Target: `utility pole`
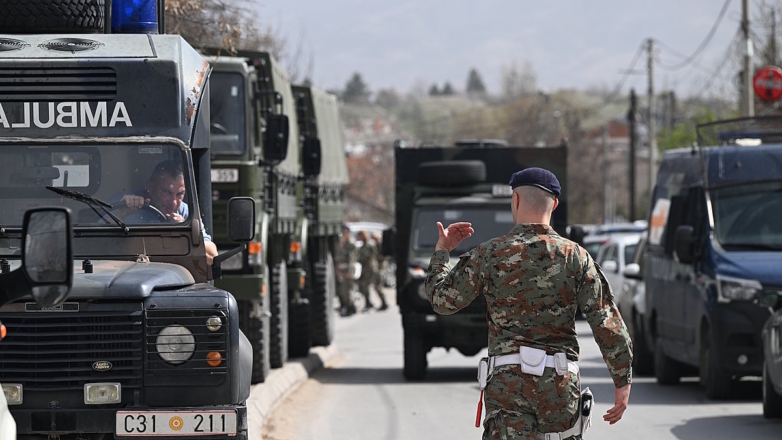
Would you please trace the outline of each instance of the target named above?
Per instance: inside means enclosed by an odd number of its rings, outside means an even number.
[[[676,97],[675,93],[672,89],[669,93],[670,118],[668,129],[672,131],[675,127],[676,121]]]
[[[604,212],[603,223],[610,223],[609,219],[612,219],[610,208],[610,199],[609,195],[610,187],[610,179],[609,177],[610,169],[608,153],[608,127],[604,125],[601,133],[603,157],[603,192]]]
[[[630,98],[630,108],[627,115],[629,126],[630,143],[629,148],[629,204],[630,202],[628,220],[632,222],[635,220],[635,192],[636,188],[635,177],[636,153],[637,141],[636,125],[637,103],[637,97],[634,89],[631,89]]]
[[[654,48],[653,43],[654,41],[651,37],[648,41],[648,60],[647,64],[648,74],[648,112],[647,116],[648,124],[648,137],[649,151],[648,174],[648,185],[650,197],[655,183],[655,169],[657,152],[655,102],[653,76],[654,54]]]
[[[749,0],[742,0],[742,16],[741,27],[745,45],[745,50],[743,62],[741,112],[743,117],[750,117],[754,116],[754,99],[752,93],[752,76],[751,61],[753,54],[753,47],[750,35],[749,8]]]

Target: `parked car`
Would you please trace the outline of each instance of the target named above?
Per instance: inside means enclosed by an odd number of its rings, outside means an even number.
[[[617,223],[601,225],[595,228],[585,229],[586,234],[583,239],[583,245],[593,258],[597,258],[602,247],[613,237],[619,234],[623,234],[638,235],[646,230],[646,221],[637,221],[630,223]]]
[[[643,281],[643,272],[647,235],[643,233],[634,251],[632,257],[627,263],[623,272],[623,281],[621,286],[615,294],[618,307],[633,341],[633,372],[641,376],[653,374],[654,368],[653,354],[646,343],[644,336],[644,322],[643,317],[645,313],[645,285]]]
[[[599,252],[596,260],[601,268],[614,293],[615,299],[619,301],[622,293],[621,289],[624,278],[623,273],[627,264],[630,262],[633,254],[641,237],[641,233],[624,233],[617,234],[607,240],[602,246]]]
[[[776,305],[777,309],[774,315],[769,318],[764,327],[762,332],[763,350],[763,390],[762,394],[763,408],[763,415],[767,418],[782,418],[782,300],[778,299]]]

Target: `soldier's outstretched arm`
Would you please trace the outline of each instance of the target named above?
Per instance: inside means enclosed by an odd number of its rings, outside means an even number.
[[[437,249],[431,259],[425,282],[425,289],[429,300],[435,312],[446,315],[450,315],[467,306],[483,291],[486,285],[486,279],[484,255],[480,248],[460,256],[460,260],[453,269],[448,270],[449,254],[465,238],[469,237],[473,231],[469,223],[456,223],[444,228],[438,223],[440,238],[438,242]]]
[[[620,388],[632,382],[631,366],[632,362],[632,343],[626,326],[614,302],[610,286],[601,272],[591,258],[583,248],[577,247],[580,253],[581,271],[580,283],[577,295],[578,304],[585,315],[608,368],[616,388]]]

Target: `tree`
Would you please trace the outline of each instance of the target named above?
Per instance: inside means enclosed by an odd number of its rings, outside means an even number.
[[[476,69],[472,68],[469,73],[468,76],[466,88],[467,93],[473,95],[483,95],[487,92],[483,81],[480,75]]]
[[[428,92],[429,96],[439,96],[441,93],[439,89],[438,88],[437,84],[432,84]]]
[[[529,62],[524,63],[520,68],[515,62],[508,65],[502,66],[501,73],[501,77],[502,93],[504,98],[510,100],[523,96],[528,96],[535,93],[537,89],[537,79],[534,70]]]
[[[666,129],[661,131],[658,137],[658,146],[659,150],[664,151],[677,148],[688,147],[697,141],[697,134],[696,127],[701,124],[715,121],[717,119],[713,111],[708,107],[703,107],[693,118],[689,118],[675,126],[672,130]]]
[[[369,100],[370,92],[360,73],[356,72],[346,84],[342,97],[345,102],[352,103],[367,103]]]
[[[377,92],[375,99],[375,104],[379,106],[389,110],[394,109],[398,107],[400,103],[400,98],[396,91],[392,89],[382,89]]]
[[[448,82],[446,82],[441,92],[441,94],[447,96],[454,95],[454,91],[452,85]]]

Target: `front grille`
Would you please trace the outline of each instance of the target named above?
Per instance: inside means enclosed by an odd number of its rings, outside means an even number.
[[[123,390],[141,387],[143,372],[142,355],[143,349],[142,314],[140,303],[135,311],[74,312],[51,312],[0,314],[0,319],[8,329],[8,335],[0,344],[0,383],[22,383],[26,391],[45,391],[83,389],[84,383],[99,382],[121,382]],[[112,368],[107,371],[98,371],[92,366],[97,362],[109,362]]]
[[[146,349],[147,373],[157,378],[168,375],[177,376],[193,374],[202,375],[209,374],[212,379],[227,375],[230,361],[228,353],[228,334],[229,326],[227,309],[209,309],[146,310]],[[179,364],[171,364],[163,360],[158,352],[157,338],[160,331],[170,325],[180,325],[186,327],[193,335],[195,339],[195,350],[193,355],[186,361]],[[207,330],[206,323],[207,319],[215,316],[221,318],[222,324],[221,328],[216,331]],[[222,359],[221,363],[217,367],[210,366],[207,362],[207,354],[211,352],[219,353]]]
[[[107,67],[72,67],[64,68],[14,67],[1,67],[0,72],[0,101],[7,102],[47,102],[70,101],[109,101],[116,98],[117,88],[117,77],[114,69]]]

